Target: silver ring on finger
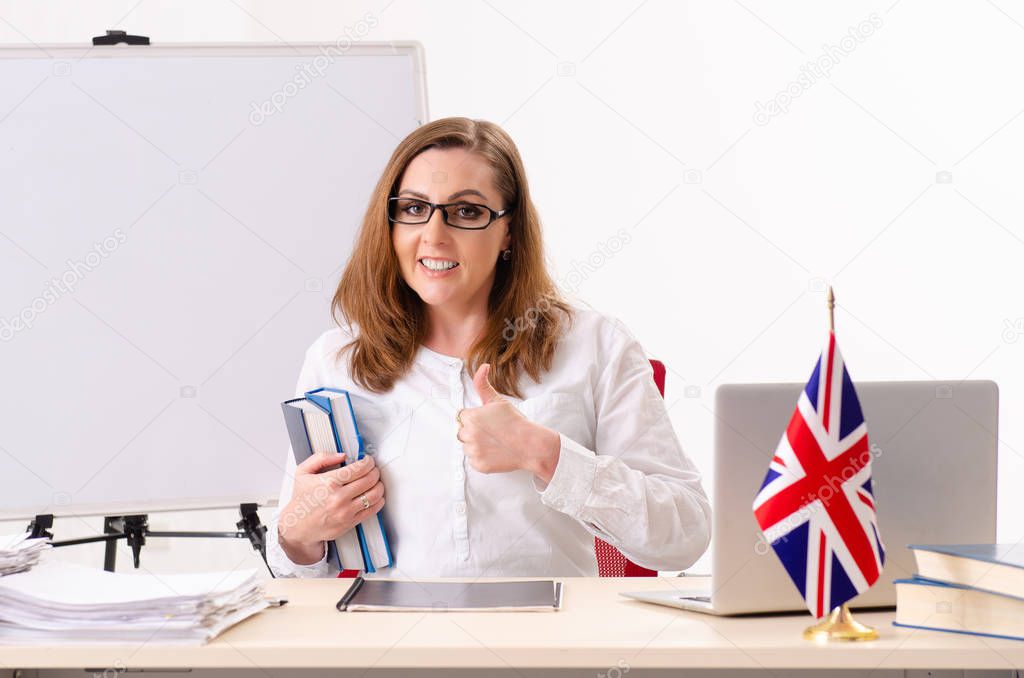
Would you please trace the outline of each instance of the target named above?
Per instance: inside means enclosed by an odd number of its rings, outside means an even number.
[[[371,505],[365,493],[359,497],[363,509],[369,509]]]

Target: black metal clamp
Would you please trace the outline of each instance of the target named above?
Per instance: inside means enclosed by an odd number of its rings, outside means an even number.
[[[123,538],[132,550],[134,567],[139,569],[141,549],[148,537],[163,538],[248,538],[255,551],[259,553],[272,577],[276,576],[269,565],[266,552],[266,539],[267,527],[260,522],[256,503],[242,503],[239,507],[241,518],[236,524],[237,531],[155,531],[149,529],[147,513],[104,517],[103,535],[50,542],[53,547],[60,547],[101,542],[105,542],[104,569],[113,573],[116,565],[116,542]],[[28,530],[33,538],[44,537],[52,539],[53,514],[39,514],[29,523]]]
[[[103,45],[113,45],[123,43],[130,45],[150,45],[150,38],[147,36],[128,35],[124,30],[107,30],[105,36],[96,36],[91,39],[94,46]]]

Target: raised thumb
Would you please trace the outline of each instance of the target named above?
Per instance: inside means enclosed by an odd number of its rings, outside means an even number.
[[[482,404],[486,404],[502,398],[490,383],[488,377],[490,370],[490,364],[484,362],[478,369],[473,379],[475,388],[481,400]]]

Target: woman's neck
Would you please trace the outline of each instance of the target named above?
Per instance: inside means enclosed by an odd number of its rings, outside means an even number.
[[[440,354],[466,359],[471,348],[485,329],[488,315],[485,303],[481,308],[457,309],[431,306],[427,306],[427,331],[423,344],[428,348]]]

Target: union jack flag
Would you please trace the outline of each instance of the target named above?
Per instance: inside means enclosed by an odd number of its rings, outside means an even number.
[[[818,619],[870,587],[879,577],[886,556],[879,532],[871,481],[871,450],[859,400],[832,332],[826,347],[798,401],[797,407],[770,463],[767,474],[753,504],[754,515],[765,536],[806,601],[809,611]]]

